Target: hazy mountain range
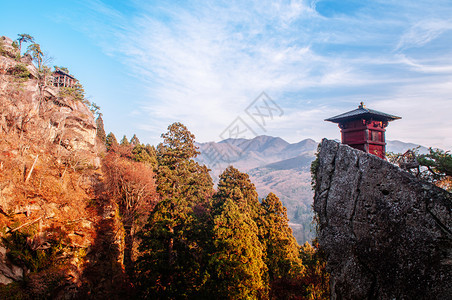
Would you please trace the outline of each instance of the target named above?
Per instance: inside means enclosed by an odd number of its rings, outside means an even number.
[[[232,165],[241,171],[248,173],[258,192],[260,198],[264,197],[270,192],[275,193],[287,208],[287,213],[295,236],[300,244],[312,239],[314,235],[312,224],[313,213],[311,208],[313,199],[313,192],[311,188],[311,181],[310,166],[319,143],[311,139],[305,139],[297,143],[291,144],[279,137],[263,136],[258,136],[252,139],[229,139],[218,142],[197,143],[202,155],[197,156],[197,161],[206,165],[211,169],[211,174],[215,182],[218,183],[218,177],[228,165]],[[402,153],[419,145],[397,141],[387,141],[387,152]],[[428,152],[427,148],[421,147],[419,152]]]

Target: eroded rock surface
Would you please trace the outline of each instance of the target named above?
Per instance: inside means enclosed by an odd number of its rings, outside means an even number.
[[[452,299],[452,194],[435,186],[419,180],[395,166],[377,157],[325,139],[322,142],[318,160],[314,206],[319,222],[319,242],[328,255],[327,261],[330,274],[332,299]]]
[[[0,53],[0,133],[7,133],[16,129],[27,133],[42,141],[50,141],[64,148],[62,151],[68,152],[81,151],[89,152],[88,156],[95,156],[95,150],[96,126],[93,114],[85,104],[71,96],[60,96],[58,89],[47,83],[49,75],[40,74],[28,58],[24,55],[20,61],[13,59],[18,53],[12,45],[12,40],[6,37],[0,37],[0,49],[4,49]]]

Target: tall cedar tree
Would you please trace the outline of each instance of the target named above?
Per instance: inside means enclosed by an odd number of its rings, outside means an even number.
[[[155,150],[153,151],[152,152],[153,148],[149,145],[145,146],[142,144],[137,144],[133,147],[132,152],[132,157],[135,161],[140,162],[147,163],[151,165],[154,169],[157,165],[157,160]]]
[[[248,203],[255,199],[246,199],[241,190],[242,187],[248,196],[253,195],[251,187],[244,187],[241,180],[245,178],[242,173],[230,167],[220,176],[219,191],[215,197],[215,205],[212,227],[212,244],[209,250],[208,272],[209,276],[203,290],[203,295],[210,298],[227,299],[250,299],[267,298],[266,267],[263,260],[264,248],[259,239],[259,233],[257,225],[252,216],[254,210]]]
[[[96,122],[97,132],[96,130],[97,136],[103,144],[106,144],[106,134],[104,129],[104,125],[103,121],[102,116],[103,115],[99,114],[97,120],[96,118]]]
[[[271,193],[263,199],[261,205],[263,209],[262,222],[263,231],[262,240],[266,247],[266,253],[264,261],[267,264],[272,297],[283,296],[287,298],[292,298],[299,292],[295,283],[300,280],[303,275],[304,268],[299,253],[299,246],[293,236],[292,231],[288,224],[288,219],[286,209],[275,194]]]
[[[120,142],[120,145],[123,146],[129,146],[130,144],[126,136],[127,135],[124,135]]]
[[[137,134],[134,134],[130,141],[130,144],[134,146],[139,145],[140,143],[140,142],[137,136],[135,135]]]
[[[139,248],[142,253],[137,263],[138,277],[138,286],[143,297],[159,299],[188,298],[196,294],[205,280],[205,274],[202,268],[203,250],[201,246],[203,238],[203,229],[201,225],[202,212],[208,210],[209,200],[213,192],[213,184],[206,167],[198,164],[193,159],[199,153],[194,143],[194,137],[182,123],[174,123],[168,127],[168,132],[162,135],[163,141],[157,148],[157,155],[158,165],[156,175],[157,190],[160,195],[161,199],[152,212],[144,229],[140,234],[142,241]]]
[[[119,146],[119,144],[115,136],[111,131],[106,137],[106,145],[107,151],[113,150]]]
[[[218,186],[218,190],[216,196],[217,201],[216,202],[217,205],[221,205],[222,201],[226,201],[235,188],[239,189],[243,196],[243,203],[237,203],[241,209],[246,210],[250,215],[255,222],[256,220],[258,224],[260,223],[259,219],[261,218],[262,212],[257,192],[254,185],[250,180],[248,174],[240,172],[235,168],[233,166],[229,166],[220,176],[220,180]]]

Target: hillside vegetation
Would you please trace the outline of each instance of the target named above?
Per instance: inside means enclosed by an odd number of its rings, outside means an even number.
[[[2,36],[0,46],[0,232],[2,240],[0,248],[0,297],[4,299],[106,299],[144,298],[149,299],[204,299],[208,298],[245,299],[328,299],[328,279],[322,254],[315,243],[298,246],[288,222],[287,211],[277,196],[270,192],[260,200],[250,176],[230,166],[221,172],[216,190],[208,168],[194,160],[199,153],[193,136],[183,124],[175,123],[169,126],[158,147],[142,144],[135,135],[129,141],[125,136],[119,143],[113,133],[106,135],[98,106],[85,99],[82,85],[78,82],[69,87],[53,86],[51,69],[47,66],[39,45],[29,35],[20,35],[16,42]],[[28,54],[21,55],[25,43],[30,43]],[[57,67],[68,75],[69,69]]]

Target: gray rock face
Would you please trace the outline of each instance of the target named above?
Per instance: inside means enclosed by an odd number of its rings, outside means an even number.
[[[419,180],[395,166],[377,157],[325,139],[322,141],[316,178],[314,209],[318,216],[319,226],[319,242],[327,254],[327,261],[330,277],[332,299],[452,299],[452,194],[425,182]]]
[[[24,271],[23,269],[9,262],[6,256],[6,249],[2,246],[0,246],[0,284],[8,284],[14,281],[22,280],[23,279]]]

